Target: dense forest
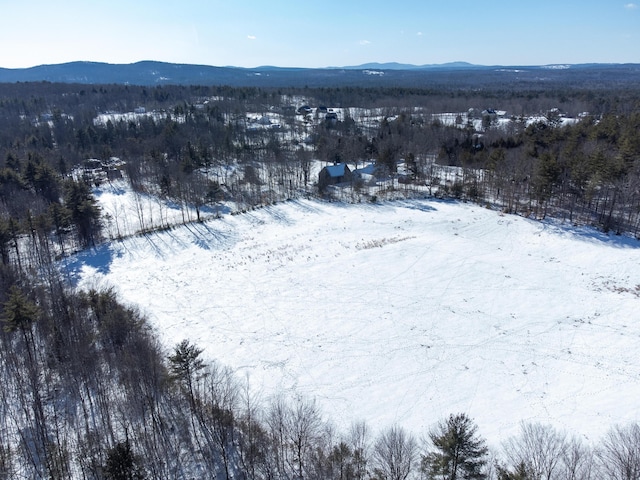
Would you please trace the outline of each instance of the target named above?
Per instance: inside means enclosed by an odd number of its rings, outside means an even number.
[[[640,426],[613,426],[607,436],[592,444],[545,425],[522,423],[521,434],[489,449],[472,420],[462,413],[435,420],[430,432],[411,432],[395,425],[375,433],[364,423],[333,426],[310,398],[256,398],[249,385],[224,366],[203,357],[201,348],[186,341],[172,346],[161,345],[143,315],[121,304],[113,291],[75,291],[56,268],[59,257],[107,240],[103,228],[105,220],[91,192],[100,182],[125,181],[135,190],[194,207],[196,216],[185,215],[184,221],[203,221],[205,208],[224,204],[233,212],[304,195],[358,202],[428,195],[471,201],[511,213],[591,225],[613,234],[638,235],[640,226],[640,95],[637,90],[617,87],[596,89],[554,88],[511,91],[508,86],[459,90],[451,88],[259,88],[188,86],[73,85],[42,82],[0,85],[0,296],[2,328],[0,342],[0,478],[95,479],[287,478],[347,479],[464,478],[532,479],[640,479]],[[337,185],[319,186],[317,172],[323,166],[338,163],[370,172]]]

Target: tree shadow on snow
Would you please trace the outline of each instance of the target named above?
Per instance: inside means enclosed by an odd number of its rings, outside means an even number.
[[[79,281],[82,271],[85,267],[89,267],[102,274],[108,274],[114,257],[114,253],[111,244],[105,244],[96,247],[84,250],[67,258],[62,261],[60,269],[67,278],[71,285],[75,286]]]
[[[202,249],[207,250],[215,248],[228,247],[234,244],[238,240],[234,236],[228,233],[214,228],[210,224],[204,223],[196,223],[186,224],[182,227],[189,231],[191,235],[191,242]]]
[[[545,220],[539,222],[543,231],[554,234],[563,235],[568,235],[573,237],[577,240],[584,241],[591,243],[600,243],[615,248],[636,249],[640,247],[640,241],[632,236],[628,235],[618,235],[613,232],[604,232],[592,226],[579,226],[557,223],[552,220]]]

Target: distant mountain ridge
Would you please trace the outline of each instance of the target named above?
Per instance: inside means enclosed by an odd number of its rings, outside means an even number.
[[[156,85],[217,85],[262,87],[341,86],[352,85],[365,86],[423,86],[446,85],[451,87],[499,82],[517,83],[546,82],[574,82],[599,85],[611,81],[618,83],[640,82],[640,64],[599,64],[520,66],[485,66],[462,62],[428,65],[416,65],[397,63],[369,63],[356,66],[317,68],[303,68],[266,66],[254,68],[226,67],[146,61],[129,64],[113,64],[97,62],[78,61],[66,63],[14,69],[0,68],[0,83],[33,82],[92,84],[125,84],[151,86]],[[377,75],[370,75],[373,70]]]

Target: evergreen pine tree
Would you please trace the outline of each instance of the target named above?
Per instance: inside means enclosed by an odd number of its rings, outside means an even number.
[[[429,479],[453,480],[462,479],[486,479],[484,468],[488,451],[485,441],[477,433],[477,425],[465,414],[451,415],[447,420],[438,424],[436,428],[429,433],[429,437],[434,449],[422,457],[422,469]]]
[[[139,459],[134,453],[128,440],[127,441],[118,443],[112,448],[108,450],[106,464],[104,469],[106,479],[111,480],[144,480],[145,476],[142,469],[139,464]]]
[[[170,372],[173,378],[182,384],[186,391],[192,408],[195,408],[195,393],[194,384],[200,371],[205,368],[205,363],[200,357],[203,350],[198,348],[185,339],[174,348],[174,354],[168,357]]]

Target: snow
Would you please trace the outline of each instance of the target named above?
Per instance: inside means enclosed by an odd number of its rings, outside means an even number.
[[[477,422],[483,435],[494,445],[519,431],[519,421],[539,421],[597,441],[613,424],[639,420],[640,364],[636,359],[639,342],[640,251],[637,240],[606,235],[590,229],[538,222],[472,205],[431,199],[355,205],[299,200],[114,242],[69,258],[64,266],[77,287],[114,286],[124,301],[140,307],[169,349],[185,337],[204,349],[207,356],[234,368],[241,379],[248,374],[252,389],[267,398],[277,392],[315,397],[325,414],[344,430],[354,420],[364,420],[376,429],[400,423],[419,436],[448,413],[465,412]],[[114,195],[98,191],[98,200],[113,206]]]
[[[104,222],[104,232],[107,238],[114,239],[129,236],[145,231],[168,228],[167,226],[197,219],[197,214],[193,207],[177,204],[149,194],[134,192],[121,181],[117,181],[109,183],[104,182],[100,188],[93,190],[103,214]],[[212,211],[211,207],[203,207],[202,212],[205,217],[217,216],[217,212]]]
[[[121,122],[130,122],[139,123],[141,119],[150,118],[156,121],[167,119],[167,113],[158,111],[148,112],[136,109],[136,111],[123,113],[113,112],[99,113],[93,121],[94,125],[99,126],[106,126],[110,120],[113,124]],[[172,117],[175,122],[184,123],[184,116],[177,115]]]

